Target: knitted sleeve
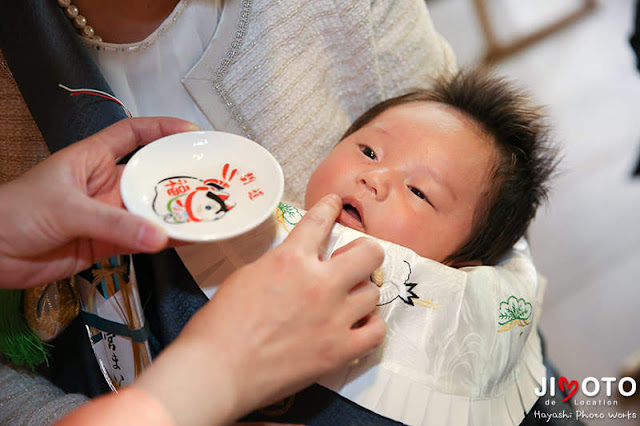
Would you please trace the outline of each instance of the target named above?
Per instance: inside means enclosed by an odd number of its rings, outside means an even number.
[[[0,424],[5,425],[50,425],[89,400],[86,396],[78,394],[65,394],[64,391],[55,386],[45,378],[35,373],[21,369],[0,361]]]
[[[417,88],[430,87],[430,81],[448,72],[455,72],[457,67],[454,53],[446,40],[436,31],[424,1],[420,0],[394,0],[388,1],[373,0],[371,4],[371,15],[378,71],[382,77],[385,92],[383,97],[388,98],[400,95]]]

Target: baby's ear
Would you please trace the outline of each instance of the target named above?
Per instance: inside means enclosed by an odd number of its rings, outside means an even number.
[[[455,268],[481,266],[483,265],[482,261],[478,260],[474,260],[472,261],[467,261],[450,265],[451,266]]]

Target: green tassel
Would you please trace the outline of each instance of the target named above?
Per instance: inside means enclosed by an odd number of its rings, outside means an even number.
[[[10,290],[0,289],[0,353],[15,365],[26,366],[33,369],[38,365],[47,362],[47,355],[46,344],[42,342],[28,326],[25,321],[22,312],[22,290]]]

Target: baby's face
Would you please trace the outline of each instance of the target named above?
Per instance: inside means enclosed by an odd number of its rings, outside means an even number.
[[[475,212],[490,188],[490,179],[497,157],[493,142],[477,125],[450,107],[434,102],[413,102],[393,107],[385,111],[368,124],[345,139],[336,146],[314,172],[307,186],[305,202],[307,210],[326,194],[335,193],[342,197],[343,209],[337,221],[341,224],[379,238],[410,248],[420,255],[441,262],[467,242],[471,234]]]

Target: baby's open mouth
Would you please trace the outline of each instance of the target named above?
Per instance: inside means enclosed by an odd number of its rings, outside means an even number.
[[[343,204],[343,212],[340,216],[340,220],[339,221],[341,224],[354,229],[362,231],[364,230],[364,225],[361,214],[356,207],[351,204]]]
[[[360,214],[356,208],[353,205],[349,204],[344,204],[343,209],[350,215],[360,222],[362,222]]]

